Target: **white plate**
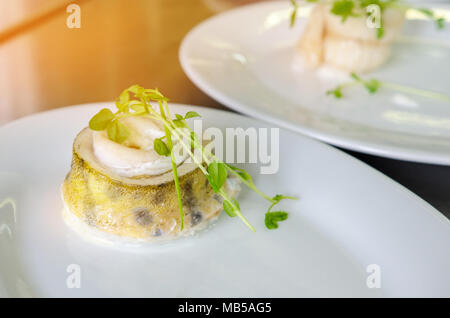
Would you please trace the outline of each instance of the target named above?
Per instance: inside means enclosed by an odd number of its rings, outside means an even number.
[[[198,297],[353,296],[450,296],[450,223],[441,214],[412,193],[371,168],[333,148],[308,138],[284,130],[280,130],[280,171],[274,175],[258,175],[258,165],[247,165],[261,189],[270,194],[282,193],[301,196],[299,202],[284,202],[281,207],[290,211],[290,218],[274,231],[265,230],[262,217],[267,204],[251,191],[244,190],[240,196],[241,208],[258,231],[252,234],[239,220],[222,215],[213,228],[194,237],[141,250],[137,249],[126,250],[100,246],[85,241],[64,224],[61,215],[62,206],[59,187],[70,167],[72,142],[76,134],[85,126],[92,115],[105,104],[66,108],[40,114],[16,121],[0,129],[0,282],[0,294],[6,296],[139,296]],[[194,109],[203,115],[203,127],[267,127],[267,125],[235,114],[203,108],[172,106],[178,112]],[[381,269],[381,289],[368,289],[366,267],[376,263]],[[79,265],[81,270],[81,289],[68,289],[66,285],[69,264]]]
[[[335,145],[363,152],[399,159],[438,164],[450,165],[450,104],[397,93],[384,89],[371,96],[361,87],[344,90],[345,98],[338,100],[324,94],[329,89],[336,86],[336,81],[326,77],[327,73],[325,69],[318,73],[310,71],[299,71],[296,65],[295,46],[299,40],[306,21],[307,9],[302,10],[294,28],[290,29],[288,24],[291,7],[289,3],[277,1],[246,6],[216,16],[202,23],[191,31],[183,41],[180,51],[181,64],[189,78],[200,88],[212,97],[231,108],[254,117],[309,135]],[[410,14],[404,29],[404,36],[394,46],[393,58],[383,67],[369,76],[383,80],[433,90],[450,95],[450,24],[442,31],[437,31],[434,22],[412,19],[419,17]],[[439,13],[450,18],[450,10],[442,9]]]

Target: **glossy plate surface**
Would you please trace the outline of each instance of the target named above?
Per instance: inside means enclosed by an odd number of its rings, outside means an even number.
[[[192,30],[183,41],[180,51],[180,61],[186,73],[193,82],[209,95],[230,108],[252,116],[311,136],[341,147],[392,158],[445,165],[450,165],[450,103],[383,89],[373,96],[361,87],[344,89],[345,97],[339,100],[325,94],[327,90],[336,86],[347,74],[336,75],[323,67],[319,72],[300,69],[295,49],[307,20],[308,7],[301,10],[294,28],[289,28],[290,3],[277,1],[252,5],[227,12],[207,20]],[[432,90],[450,95],[450,35],[448,22],[445,29],[439,32],[433,22],[420,20],[421,16],[410,12],[402,36],[393,47],[393,56],[387,64],[367,77],[414,87]],[[450,19],[450,10],[441,5],[437,13]]]
[[[0,128],[0,263],[0,296],[61,296],[65,297],[92,296],[210,297],[341,296],[450,296],[450,223],[441,214],[412,193],[371,168],[331,147],[292,132],[280,129],[280,168],[277,174],[261,175],[258,164],[244,165],[254,177],[256,184],[265,192],[271,194],[281,193],[300,196],[300,201],[282,203],[279,207],[290,212],[289,220],[280,224],[279,230],[271,231],[264,229],[263,215],[268,205],[246,188],[240,195],[241,209],[258,231],[253,234],[238,220],[223,215],[211,229],[191,238],[143,249],[123,249],[97,245],[85,241],[63,223],[61,212],[60,185],[70,167],[72,144],[74,138],[96,111],[111,104],[93,104],[62,109],[24,118]],[[203,128],[217,127],[223,130],[233,127],[270,127],[264,123],[234,114],[210,109],[172,105],[172,110],[180,114],[193,109],[203,115]],[[365,271],[371,263],[380,268],[381,289],[368,289],[366,281],[370,274]],[[67,288],[67,280],[72,278],[74,268],[80,268],[81,288]]]

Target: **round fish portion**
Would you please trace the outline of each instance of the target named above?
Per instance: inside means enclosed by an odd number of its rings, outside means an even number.
[[[180,230],[180,216],[177,196],[173,179],[169,174],[162,176],[145,176],[131,180],[108,174],[106,169],[90,156],[89,144],[79,145],[92,136],[90,130],[85,130],[77,136],[74,145],[71,169],[62,186],[62,196],[66,206],[65,219],[68,224],[78,228],[80,224],[85,224],[85,229],[92,229],[91,234],[99,236],[103,233],[107,234],[103,238],[108,238],[112,241],[116,238],[124,238],[129,242],[134,240],[138,242],[169,240],[185,235],[191,234],[204,226],[217,217],[222,208],[221,200],[214,192],[200,168],[182,166],[178,168],[184,215],[184,230]],[[229,179],[225,187],[230,197],[235,197],[241,188]]]

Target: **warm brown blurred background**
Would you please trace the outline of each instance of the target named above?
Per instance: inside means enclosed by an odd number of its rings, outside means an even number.
[[[183,72],[178,60],[178,49],[182,39],[191,28],[210,16],[238,5],[247,4],[258,0],[82,0],[78,1],[56,0],[0,0],[0,125],[13,119],[36,112],[62,106],[115,99],[122,89],[136,82],[147,87],[157,87],[173,100],[171,101],[216,107],[222,106],[208,97],[192,84]],[[65,11],[70,2],[78,4],[81,9],[81,29],[71,29],[66,26],[66,21],[70,14]]]

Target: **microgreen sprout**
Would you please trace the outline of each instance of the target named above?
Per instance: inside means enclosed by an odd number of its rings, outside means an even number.
[[[233,175],[241,180],[248,187],[272,204],[266,214],[266,225],[268,229],[278,228],[277,222],[287,219],[287,213],[281,215],[280,212],[271,212],[271,209],[283,199],[296,199],[292,197],[278,195],[273,198],[265,194],[256,187],[251,176],[244,170],[227,164],[221,161],[203,147],[198,137],[186,122],[187,119],[201,117],[196,111],[189,111],[185,115],[175,114],[175,118],[171,118],[168,102],[169,100],[157,89],[146,89],[138,85],[133,85],[121,93],[115,104],[117,109],[115,113],[106,108],[99,111],[89,122],[90,129],[97,131],[107,131],[108,139],[121,144],[131,135],[127,127],[121,122],[122,118],[134,116],[142,116],[150,118],[163,124],[165,133],[163,137],[154,139],[153,146],[154,151],[159,155],[171,158],[173,176],[178,201],[180,217],[180,229],[184,229],[184,217],[180,185],[175,158],[174,140],[178,141],[207,179],[213,191],[223,198],[223,210],[231,217],[238,217],[250,230],[255,231],[254,227],[247,220],[241,212],[240,205],[236,199],[231,199],[225,190],[226,181],[229,175]],[[192,152],[196,149],[201,152],[201,161]],[[185,140],[189,140],[189,144],[186,144]]]
[[[296,200],[296,198],[288,196],[285,196],[278,194],[271,199],[272,203],[267,211],[265,215],[265,224],[268,229],[277,229],[278,227],[278,222],[286,220],[288,217],[288,213],[284,211],[272,211],[273,207],[278,204],[281,200],[285,199]]]
[[[437,16],[432,10],[425,8],[417,8],[416,10],[421,13],[423,14],[430,19],[435,21],[436,25],[438,29],[443,29],[445,25],[445,19],[442,17]]]
[[[335,15],[340,17],[343,23],[350,17],[357,17],[361,16],[360,12],[364,11],[365,12],[369,6],[376,5],[380,8],[381,14],[387,7],[393,7],[406,10],[409,9],[416,10],[435,22],[438,28],[441,29],[445,27],[445,18],[436,15],[434,11],[426,8],[416,8],[399,0],[307,0],[305,2],[327,4],[331,5],[330,12]],[[290,19],[290,27],[294,26],[298,9],[299,11],[300,6],[296,0],[291,0],[292,8]],[[384,36],[384,30],[382,17],[380,17],[380,26],[376,31],[377,38],[380,39]]]
[[[361,85],[371,94],[378,92],[380,88],[385,88],[400,92],[419,96],[431,99],[433,99],[450,103],[450,96],[439,93],[432,91],[411,87],[404,85],[383,81],[378,80],[373,78],[368,80],[364,80],[358,75],[354,73],[351,73],[351,77],[353,81],[344,83],[339,85],[333,89],[326,91],[326,95],[331,95],[340,100],[343,96],[342,90],[345,88],[357,85]]]

